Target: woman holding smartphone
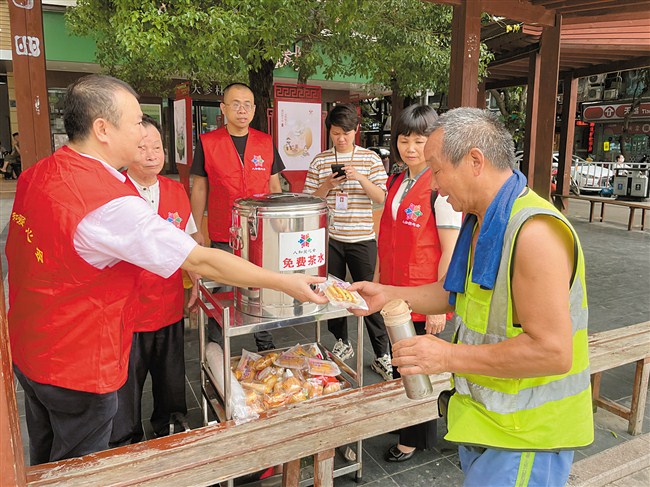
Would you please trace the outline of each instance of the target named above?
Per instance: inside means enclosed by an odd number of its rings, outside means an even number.
[[[446,197],[440,197],[431,190],[431,171],[425,162],[424,147],[437,117],[435,110],[429,106],[412,105],[404,110],[394,125],[391,139],[392,151],[398,163],[402,163],[405,169],[402,173],[390,176],[387,186],[388,190],[385,205],[380,224],[378,243],[378,263],[376,267],[374,280],[383,284],[402,286],[412,286],[434,282],[445,276],[462,221],[462,215],[453,210]],[[402,462],[410,459],[417,449],[429,449],[434,447],[437,439],[435,420],[399,430],[399,442],[387,451],[386,460],[392,462]],[[445,327],[446,315],[425,316],[413,313],[412,318],[417,334],[439,334]],[[394,368],[393,377],[400,377],[399,372]]]

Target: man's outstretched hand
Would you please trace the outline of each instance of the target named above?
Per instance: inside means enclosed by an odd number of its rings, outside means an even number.
[[[360,282],[353,283],[349,289],[350,292],[357,291],[367,303],[369,310],[357,309],[349,309],[352,313],[358,316],[366,316],[382,309],[387,302],[387,298],[385,294],[385,286],[377,283],[365,281],[358,281]]]

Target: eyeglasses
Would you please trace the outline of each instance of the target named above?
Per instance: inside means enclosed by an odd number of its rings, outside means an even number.
[[[254,105],[249,102],[241,103],[237,101],[234,102],[229,104],[225,103],[223,104],[229,107],[234,111],[238,111],[242,109],[247,112],[249,112],[254,109]]]

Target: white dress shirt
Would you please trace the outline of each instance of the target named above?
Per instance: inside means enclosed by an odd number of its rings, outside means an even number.
[[[99,269],[112,266],[123,260],[154,273],[164,278],[170,277],[182,264],[197,244],[189,235],[162,219],[145,200],[135,195],[122,197],[112,200],[87,214],[78,225],[74,237],[74,246],[81,257],[90,264]],[[126,177],[105,162],[82,153],[81,155],[97,160],[117,179],[124,183]]]
[[[158,213],[160,201],[160,184],[157,178],[156,181],[153,185],[147,187],[136,181],[127,173],[127,177],[132,182],[143,199],[149,203],[153,210]],[[198,231],[195,222],[191,213],[190,212],[185,231],[188,235],[192,235]]]

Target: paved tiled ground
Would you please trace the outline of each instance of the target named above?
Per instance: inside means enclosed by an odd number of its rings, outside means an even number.
[[[588,205],[572,201],[569,215],[581,239],[586,259],[591,331],[601,331],[650,320],[650,231],[626,231],[627,211],[608,207],[608,222],[588,224]],[[398,438],[394,435],[384,435],[364,441],[362,484],[376,486],[399,486],[408,487],[461,485],[463,476],[458,466],[458,457],[454,446],[442,440],[435,450],[417,453],[410,461],[399,464],[390,464],[383,460],[383,454]],[[192,429],[201,426],[200,398],[197,331],[186,330],[186,355],[188,416]],[[596,415],[596,440],[591,446],[577,452],[576,459],[580,459],[629,440],[625,421],[599,409]],[[624,404],[629,404],[634,371],[632,366],[625,366],[603,374],[602,393]],[[313,339],[313,328],[308,326],[274,332],[276,346],[287,346]],[[381,380],[368,368],[372,354],[366,335],[364,356],[366,385]],[[243,347],[254,349],[252,337],[241,337],[232,341],[233,351]],[[336,479],[335,485],[339,487],[356,485],[353,473]],[[2,241],[6,238],[6,199],[1,204]],[[151,399],[146,395],[143,401],[145,419],[151,413]],[[650,408],[646,408],[643,433],[650,432]],[[22,391],[18,391],[19,408],[24,433],[24,415]],[[327,347],[333,345],[330,336],[325,330],[323,340]],[[151,430],[148,421],[144,421],[145,432],[150,436]],[[350,331],[357,329],[351,325]]]

